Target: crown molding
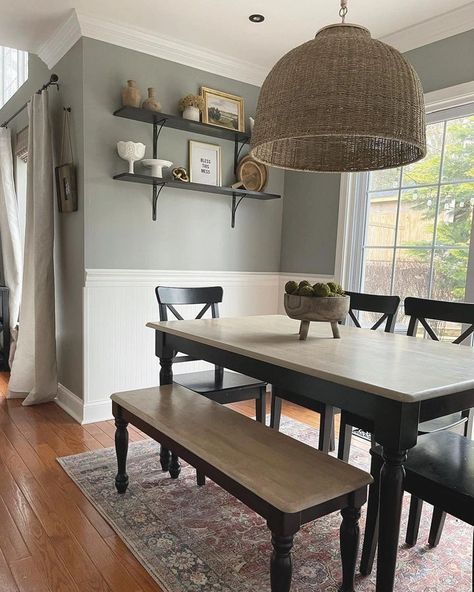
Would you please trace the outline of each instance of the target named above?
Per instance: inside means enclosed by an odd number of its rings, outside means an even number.
[[[259,86],[263,83],[267,73],[267,68],[242,60],[211,51],[196,45],[155,34],[145,30],[94,17],[78,12],[77,16],[83,36],[88,37],[144,53],[223,76]]]
[[[65,22],[60,25],[44,44],[40,46],[36,53],[45,63],[51,70],[57,63],[73,46],[82,36],[80,25],[77,17],[77,13],[73,10]]]
[[[431,18],[412,26],[403,29],[379,38],[382,41],[396,48],[403,53],[417,48],[467,31],[473,29],[474,17],[474,2],[470,3],[441,15]]]
[[[36,52],[47,65],[51,69],[82,36],[87,37],[151,55],[212,73],[258,86],[262,84],[270,68],[209,50],[193,44],[156,34],[149,31],[111,21],[73,10],[67,19]],[[457,9],[380,38],[380,40],[393,46],[403,52],[470,30],[474,21],[474,3],[472,2]]]
[[[428,113],[434,112],[455,107],[458,107],[470,103],[474,103],[474,81],[469,82],[431,92],[425,94],[425,105]]]

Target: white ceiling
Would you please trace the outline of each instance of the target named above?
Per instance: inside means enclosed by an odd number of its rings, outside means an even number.
[[[195,45],[209,51],[267,68],[289,49],[313,37],[316,31],[323,26],[338,21],[339,0],[133,0],[0,0],[0,44],[27,50],[37,53],[61,25],[70,17],[73,10],[93,19],[142,30],[149,34]],[[474,22],[460,22],[456,28],[456,19],[466,21],[466,14],[473,15],[474,1],[460,0],[348,0],[349,11],[347,21],[362,24],[370,29],[374,37],[385,38],[389,42],[403,36],[403,30],[412,29],[421,23],[424,28],[440,29],[446,21],[454,32],[474,28]],[[247,18],[251,13],[261,13],[267,18],[262,24],[253,24]],[[452,34],[445,23],[446,31],[438,31],[437,39]],[[424,42],[420,36],[420,46]]]

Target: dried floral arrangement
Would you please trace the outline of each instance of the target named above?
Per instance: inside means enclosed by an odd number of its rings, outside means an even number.
[[[189,94],[181,99],[178,104],[179,111],[182,112],[188,107],[196,107],[202,112],[204,108],[204,100],[202,96]]]

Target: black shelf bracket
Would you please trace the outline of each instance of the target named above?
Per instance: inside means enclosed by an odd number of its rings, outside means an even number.
[[[152,220],[155,221],[157,220],[157,202],[160,194],[162,190],[166,183],[161,183],[163,184],[154,184],[153,186],[152,203]]]
[[[247,196],[245,195],[247,194],[241,195],[239,193],[240,197],[238,200],[236,194],[233,194],[232,199],[232,205],[231,224],[231,228],[235,228],[235,224],[236,212],[243,199]]]

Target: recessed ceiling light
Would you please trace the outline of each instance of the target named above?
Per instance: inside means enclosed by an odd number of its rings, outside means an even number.
[[[259,14],[253,14],[249,16],[249,20],[254,23],[260,23],[264,21],[265,19],[265,17],[263,15]]]

